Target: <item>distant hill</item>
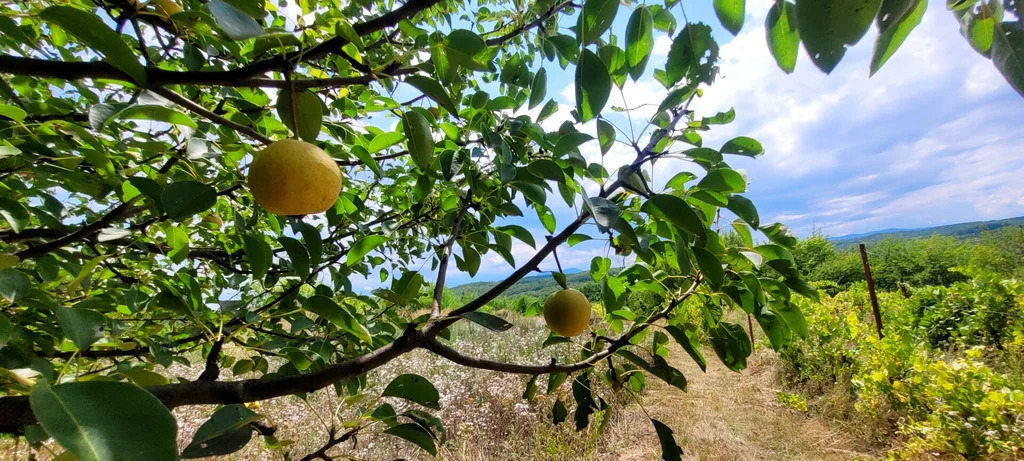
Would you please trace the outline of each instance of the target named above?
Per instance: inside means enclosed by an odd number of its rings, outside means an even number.
[[[977,237],[983,232],[990,231],[1009,226],[1024,226],[1024,216],[999,220],[971,222],[916,229],[888,229],[859,234],[852,234],[829,239],[838,247],[846,247],[861,243],[873,243],[889,238],[909,239],[918,238],[925,238],[935,235],[950,236],[963,239]]]
[[[558,286],[554,279],[549,272],[536,275],[525,277],[506,291],[503,295],[511,297],[522,295],[527,295],[542,298],[557,290]],[[488,281],[486,282],[473,282],[449,288],[458,295],[464,293],[476,296],[493,287],[498,282]],[[592,281],[589,272],[576,269],[565,269],[567,285],[577,287]]]

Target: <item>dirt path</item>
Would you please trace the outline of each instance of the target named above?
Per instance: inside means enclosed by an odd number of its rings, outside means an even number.
[[[682,392],[655,379],[647,380],[651,387],[644,399],[644,405],[653,417],[665,423],[675,431],[676,439],[684,451],[684,460],[834,460],[875,459],[877,454],[864,451],[854,441],[823,421],[783,406],[777,402],[776,393],[779,389],[774,376],[774,356],[767,352],[754,353],[747,369],[740,373],[731,372],[716,359],[712,351],[706,351],[708,369],[706,375],[682,351],[672,351],[671,361],[688,379],[688,392]],[[661,460],[658,442],[653,429],[648,423],[645,430],[637,426],[632,432],[639,440],[621,444],[620,460]]]

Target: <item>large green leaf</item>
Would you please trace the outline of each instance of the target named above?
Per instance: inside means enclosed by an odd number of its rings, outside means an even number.
[[[383,433],[398,437],[410,442],[418,446],[433,456],[437,456],[437,452],[433,437],[429,431],[419,424],[413,423],[404,423],[388,428]]]
[[[667,57],[666,66],[662,83],[667,87],[671,87],[685,78],[692,84],[699,82],[710,83],[714,75],[714,64],[718,58],[718,46],[712,36],[710,27],[700,23],[690,23],[680,31],[673,41]]]
[[[581,14],[579,15],[577,27],[577,40],[584,46],[595,42],[600,38],[602,34],[610,28],[618,10],[619,4],[619,0],[586,0],[583,4]]]
[[[796,5],[790,2],[784,1],[775,3],[770,9],[766,18],[765,27],[767,40],[769,49],[778,66],[786,73],[793,73],[796,64],[800,39],[796,21]]]
[[[24,273],[19,270],[9,268],[0,270],[0,295],[9,302],[13,303],[18,301],[28,294],[32,287],[32,282]]]
[[[706,361],[699,349],[699,341],[691,337],[690,330],[678,326],[670,325],[665,328],[676,341],[698,365],[702,371],[706,371]]]
[[[575,91],[576,107],[582,122],[586,122],[597,117],[608,101],[612,85],[611,79],[605,64],[597,55],[588,49],[584,49],[577,64],[575,76]]]
[[[142,120],[162,122],[190,127],[196,129],[197,125],[189,116],[181,112],[171,108],[163,106],[150,104],[141,104],[128,107],[116,113],[111,119],[130,120]]]
[[[38,14],[43,20],[57,25],[69,32],[85,45],[103,55],[105,61],[128,75],[138,84],[145,85],[147,80],[145,69],[139,62],[137,57],[125,41],[101,19],[97,16],[89,12],[68,6],[50,6]]]
[[[744,22],[745,12],[745,0],[713,0],[713,4],[716,15],[725,28],[734,35],[737,35],[742,28]]]
[[[282,122],[300,138],[308,142],[315,142],[319,134],[323,117],[323,110],[320,99],[313,93],[309,91],[300,91],[295,94],[293,103],[292,93],[288,91],[281,91],[277,99],[276,110]]]
[[[927,8],[927,0],[916,0],[916,4],[906,16],[898,22],[889,22],[887,27],[881,28],[881,32],[876,40],[873,54],[870,65],[870,75],[874,75],[888,60],[902,44],[912,31],[921,21]],[[903,3],[896,0],[884,0],[881,14],[885,13],[886,6],[893,3]]]
[[[796,16],[801,39],[812,61],[818,68],[827,73],[833,70],[845,54],[847,45],[855,45],[867,31],[880,8],[882,0],[796,0]]]
[[[370,235],[360,239],[353,243],[346,257],[347,265],[351,266],[362,260],[362,258],[375,248],[388,240],[387,237],[380,235]]]
[[[30,215],[28,209],[19,202],[6,198],[0,198],[0,215],[6,220],[8,224],[15,233],[19,233],[30,223]]]
[[[370,333],[362,323],[351,313],[346,309],[330,298],[320,295],[316,295],[306,299],[303,305],[305,309],[322,317],[365,342],[369,343],[371,339]]]
[[[1010,22],[1003,22],[997,26],[992,45],[992,59],[995,66],[1015,90],[1024,97],[1024,26],[1018,23]]]
[[[547,82],[546,71],[544,68],[540,68],[535,74],[530,87],[530,95],[528,107],[529,109],[533,109],[543,101],[546,95],[546,88]]]
[[[243,242],[243,247],[249,267],[254,279],[261,280],[267,273],[272,263],[272,253],[270,247],[262,238],[246,234],[242,236]]]
[[[90,309],[80,308],[58,307],[56,314],[61,327],[66,337],[72,341],[80,350],[88,349],[92,344],[103,337],[103,328],[105,324],[105,316],[101,313]]]
[[[295,273],[300,279],[304,280],[308,278],[310,274],[310,266],[311,262],[307,251],[304,245],[298,240],[290,237],[282,236],[278,240],[288,255],[290,262]]]
[[[402,121],[407,143],[407,147],[415,163],[421,171],[428,171],[433,158],[434,150],[434,143],[429,123],[425,117],[418,112],[414,111],[406,111],[402,116]]]
[[[421,405],[425,407],[436,409],[440,409],[439,394],[437,390],[431,382],[424,377],[414,374],[403,374],[393,379],[387,386],[382,394],[385,397],[398,397]]]
[[[492,331],[506,331],[514,326],[505,320],[497,316],[483,312],[476,311],[472,311],[462,314],[462,317],[467,319]]]
[[[465,29],[457,29],[450,32],[444,42],[444,49],[449,60],[458,65],[474,71],[486,71],[494,69],[491,60],[491,51],[482,38],[473,32]]]
[[[238,451],[250,441],[253,431],[249,424],[258,420],[260,416],[240,404],[225,405],[218,410],[205,422],[197,430],[188,446],[181,453],[182,459],[187,459],[226,455]]]
[[[653,17],[647,6],[639,6],[634,11],[627,22],[626,37],[626,56],[630,77],[635,81],[642,76],[654,45],[653,30]]]
[[[249,15],[230,4],[222,0],[210,0],[207,4],[207,6],[221,28],[231,39],[238,41],[256,37],[264,34],[264,29]]]
[[[599,119],[597,122],[597,130],[600,148],[602,155],[606,154],[614,144],[616,137],[615,128],[610,123],[603,119]]]
[[[746,361],[752,351],[750,340],[744,328],[737,324],[727,323],[723,322],[709,331],[709,339],[713,348],[720,359],[727,367],[734,371],[739,371],[746,368]]]
[[[693,247],[692,250],[698,266],[711,287],[716,290],[721,287],[724,281],[724,271],[720,259],[711,252],[703,248]]]
[[[661,447],[663,461],[681,461],[682,450],[678,445],[674,438],[672,429],[663,423],[655,419],[651,419],[656,431]]]
[[[172,219],[181,219],[192,216],[213,207],[217,200],[217,191],[213,187],[197,181],[182,181],[173,183],[165,188],[161,195],[161,204],[168,217]]]
[[[669,222],[678,228],[692,234],[703,235],[705,228],[696,212],[682,198],[667,194],[658,194],[649,198],[640,209],[649,214],[655,215],[661,219]]]
[[[106,381],[76,382],[53,386],[41,380],[33,387],[30,400],[32,410],[42,427],[63,447],[83,461],[132,460],[173,460],[177,458],[176,423],[174,418],[163,404],[152,394],[132,384],[122,382]]]
[[[413,86],[432,99],[454,116],[458,117],[458,109],[446,90],[437,81],[422,75],[412,75],[405,78],[405,82]]]

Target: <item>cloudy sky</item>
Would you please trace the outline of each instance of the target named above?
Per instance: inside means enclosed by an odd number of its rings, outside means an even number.
[[[846,56],[830,76],[818,71],[802,51],[795,72],[788,75],[779,70],[767,49],[763,24],[770,0],[750,0],[744,29],[734,38],[720,26],[707,1],[687,8],[688,19],[710,24],[721,47],[721,75],[692,106],[700,116],[735,108],[736,121],[703,134],[705,145],[717,148],[733,136],[744,135],[760,140],[767,153],[758,159],[729,158],[732,167],[744,169],[750,182],[748,196],[756,203],[763,222],[781,221],[803,236],[817,229],[833,236],[897,227],[911,228],[1024,215],[1024,122],[1024,100],[1012,90],[988,60],[976,54],[958,33],[958,25],[941,0],[932,1],[922,22],[891,60],[873,77],[868,77],[875,27]],[[634,107],[642,103],[660,103],[667,91],[653,79],[653,68],[663,68],[671,37],[657,36],[654,54],[642,79],[627,83],[621,95],[615,90],[603,114],[627,133],[630,127],[625,116],[608,110],[612,105]],[[548,73],[548,95],[562,104],[560,111],[543,125],[551,131],[568,118],[574,99],[572,68],[563,72],[555,63],[542,62]],[[593,256],[609,254],[604,241],[558,249],[564,267],[587,268]],[[498,255],[488,254],[475,280],[494,280],[504,278],[511,269]],[[679,161],[660,163],[653,174],[658,185],[679,171],[696,169]],[[616,145],[603,161],[610,171],[633,157],[625,145]],[[554,192],[551,205],[560,226],[574,218],[578,210],[568,207]],[[633,129],[640,132],[654,108],[642,107],[632,111]],[[512,221],[530,229],[540,242],[546,233],[533,216]],[[629,11],[622,6],[613,30],[623,38]],[[517,242],[513,252],[519,262],[528,259],[535,250]],[[601,161],[595,141],[580,149],[592,161]],[[470,280],[453,267],[448,279],[453,286]],[[594,133],[593,122],[578,129]],[[564,28],[574,24],[574,19],[563,19]],[[553,269],[553,260],[541,266],[545,270]],[[683,24],[679,8],[674,9],[678,20]]]

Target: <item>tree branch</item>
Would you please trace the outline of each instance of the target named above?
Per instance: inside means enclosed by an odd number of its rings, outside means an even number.
[[[436,318],[440,316],[441,301],[445,284],[446,274],[452,248],[458,237],[461,223],[471,203],[471,193],[467,192],[467,195],[463,199],[453,224],[450,237],[441,248],[441,252],[437,278],[434,289],[431,314],[431,318]]]
[[[423,347],[457,364],[469,367],[509,373],[536,375],[562,372],[569,373],[593,366],[601,360],[612,355],[616,351],[630,344],[630,340],[642,331],[668,315],[681,303],[691,296],[699,285],[701,277],[698,275],[691,287],[672,301],[669,305],[643,322],[637,324],[617,339],[611,342],[607,348],[581,361],[569,364],[558,364],[553,361],[546,365],[530,365],[514,364],[467,356],[442,343],[435,336],[424,336]]]
[[[533,28],[541,26],[547,19],[564,9],[570,6],[575,6],[571,0],[554,5],[532,22],[520,25],[514,28],[506,34],[487,40],[486,45],[491,46],[500,45]]]
[[[252,128],[230,120],[204,108],[199,104],[191,100],[172,90],[162,87],[151,87],[151,91],[213,122],[233,129],[243,133],[265,145],[271,144],[274,141],[263,135]]]

